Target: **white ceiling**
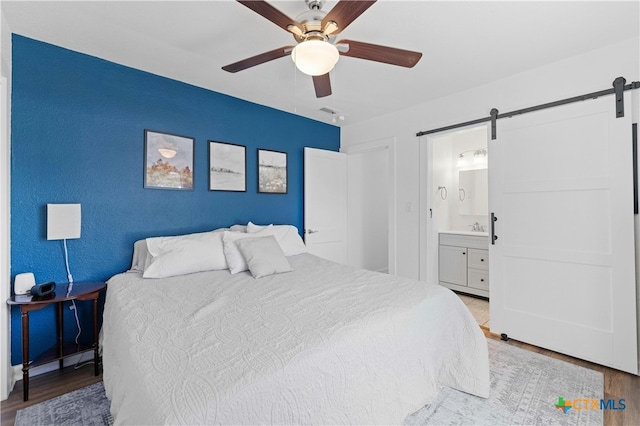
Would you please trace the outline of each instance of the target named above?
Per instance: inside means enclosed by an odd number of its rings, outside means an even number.
[[[331,116],[318,110],[324,106],[338,111],[346,117],[338,125],[354,123],[408,107],[626,39],[639,36],[639,1],[536,2],[526,1],[407,1],[379,0],[337,37],[423,52],[422,60],[412,70],[348,57],[341,58],[332,74],[333,96],[316,99],[310,77],[295,71],[292,61],[286,57],[233,74],[221,70],[221,66],[295,42],[290,34],[237,2],[228,1],[86,1],[1,1],[1,8],[12,32],[167,77],[321,121],[331,122]],[[270,2],[277,8],[292,18],[307,10],[303,0]],[[328,10],[337,2],[328,0],[322,10]]]

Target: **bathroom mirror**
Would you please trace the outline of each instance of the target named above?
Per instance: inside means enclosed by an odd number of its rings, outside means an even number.
[[[458,202],[460,215],[488,215],[488,173],[487,169],[479,169],[477,170],[467,170],[459,172],[459,179]]]

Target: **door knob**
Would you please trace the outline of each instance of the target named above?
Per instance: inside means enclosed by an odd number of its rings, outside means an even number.
[[[307,230],[306,231],[307,234],[311,234],[319,232],[320,231],[316,230],[309,229]]]

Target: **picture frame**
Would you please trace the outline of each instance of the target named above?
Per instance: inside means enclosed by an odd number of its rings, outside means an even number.
[[[262,149],[258,149],[258,193],[287,194],[288,188],[288,174],[287,153],[285,152]]]
[[[209,140],[209,191],[217,191],[246,192],[246,146]]]
[[[194,151],[195,138],[164,132],[145,129],[144,146],[144,188],[153,189],[180,190],[193,191]]]

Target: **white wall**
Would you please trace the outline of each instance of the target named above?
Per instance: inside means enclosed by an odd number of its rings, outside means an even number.
[[[452,209],[455,205],[452,201],[456,195],[456,187],[453,182],[452,159],[454,155],[452,140],[452,134],[449,133],[434,140],[431,157],[432,161],[432,197],[431,204],[433,211],[433,227],[436,232],[452,229],[451,222]]]
[[[425,165],[419,169],[420,183],[419,187],[421,194],[419,208],[420,208],[419,219],[420,223],[425,225],[418,229],[420,236],[419,279],[434,283],[438,283],[438,270],[437,261],[439,230],[451,230],[450,217],[451,200],[455,195],[455,190],[452,179],[452,163],[453,153],[452,132],[434,136],[431,143],[419,144],[420,164]]]
[[[388,207],[389,203],[388,178],[388,148],[382,148],[363,152],[351,153],[348,157],[348,246],[348,264],[355,267],[388,273],[389,267],[388,251],[389,243],[388,233],[389,225]]]
[[[397,145],[396,224],[397,246],[397,274],[418,279],[419,275],[420,217],[417,207],[419,203],[419,138],[415,137],[417,132],[486,117],[492,108],[505,112],[610,88],[615,77],[624,76],[628,82],[640,80],[640,39],[636,37],[596,50],[508,77],[488,84],[382,117],[342,127],[341,142],[343,148],[383,137],[395,137]],[[405,209],[407,205],[415,206],[415,209]],[[447,64],[433,64],[437,66],[447,66]]]
[[[0,76],[2,80],[0,89],[3,93],[0,108],[0,306],[0,400],[5,400],[14,384],[10,361],[10,310],[4,301],[9,297],[11,281],[10,272],[10,136],[11,108],[10,104],[11,94],[11,32],[3,14],[0,13]]]

